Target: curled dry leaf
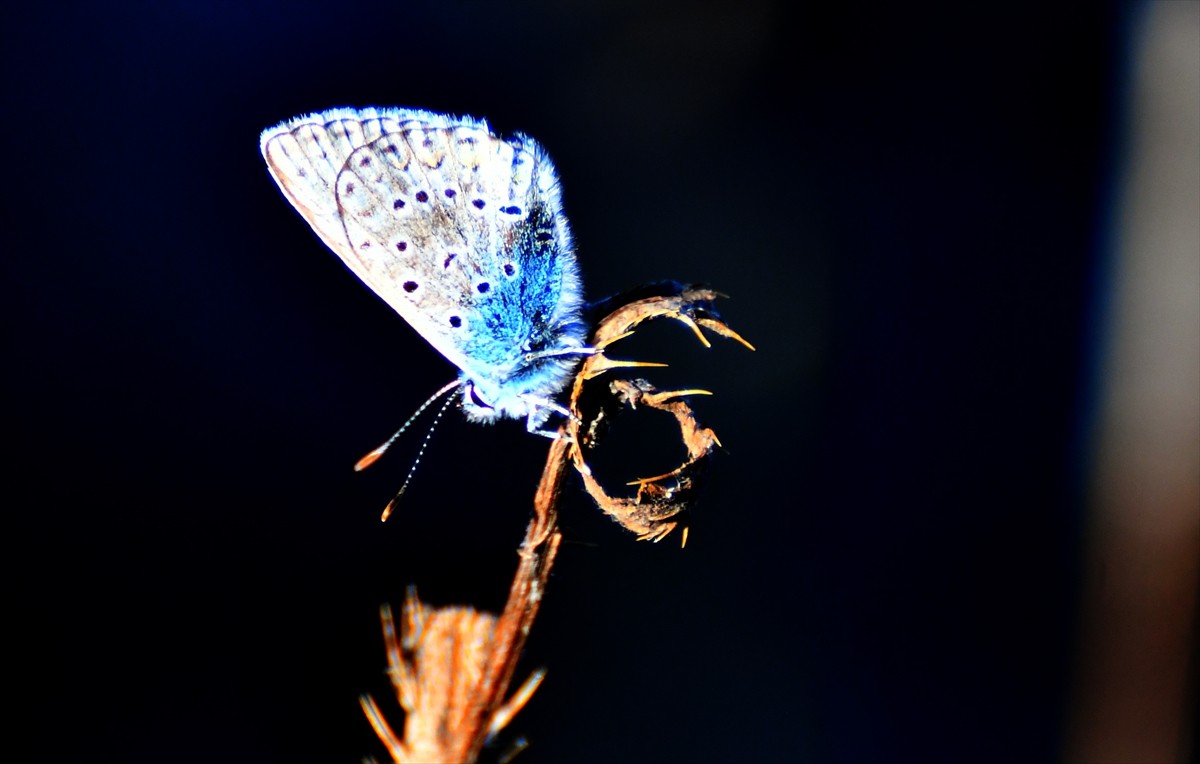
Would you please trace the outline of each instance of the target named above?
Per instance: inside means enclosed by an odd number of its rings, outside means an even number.
[[[615,380],[597,394],[590,381],[612,369],[662,365],[615,360],[604,352],[588,357],[575,379],[569,405],[575,417],[565,427],[573,446],[570,451],[573,464],[582,477],[586,489],[604,512],[643,540],[660,541],[680,524],[678,518],[695,496],[709,456],[720,443],[712,429],[700,427],[683,396],[708,393],[703,390],[658,391],[645,380]],[[680,437],[688,455],[678,468],[658,476],[636,479],[627,484],[638,486],[634,497],[613,496],[601,485],[586,462],[584,452],[592,448],[609,420],[625,409],[637,409],[639,405],[672,413],[680,429]],[[625,304],[600,321],[592,339],[593,346],[605,351],[613,343],[632,334],[640,323],[655,318],[669,318],[686,324],[706,347],[711,346],[701,328],[737,341],[753,351],[754,347],[717,318],[710,305],[720,294],[708,289],[686,288],[673,295],[648,297]],[[683,544],[688,536],[683,528]]]

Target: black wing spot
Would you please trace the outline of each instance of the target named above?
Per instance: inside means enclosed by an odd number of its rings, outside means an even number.
[[[369,156],[364,156],[360,162],[360,167],[367,167],[371,164],[371,160]]]
[[[456,196],[456,190],[448,188],[444,190],[444,194],[447,198],[452,199]]]
[[[514,264],[510,263],[504,263],[503,270],[506,276],[511,277],[515,275],[516,270]]]
[[[395,199],[393,203],[393,209],[398,210],[404,208],[406,205],[405,201],[401,199]]]
[[[352,195],[355,191],[356,187],[353,182],[347,182],[345,189],[345,194]]]
[[[477,289],[481,294],[486,293],[490,290],[490,284],[487,282],[481,282],[477,285]]]
[[[405,252],[408,246],[407,242],[401,241],[402,242],[397,242],[396,246],[397,250],[401,252]]]
[[[455,328],[459,328],[462,324],[462,319],[458,316],[450,316],[449,321],[450,325]]]
[[[501,211],[507,214],[512,215],[520,215],[521,211],[520,207],[514,205],[501,208]]]
[[[448,268],[453,260],[457,257],[457,253],[449,253],[447,257],[445,258],[443,266],[444,268]]]
[[[428,201],[428,194],[424,191],[420,191],[414,196],[418,202],[424,203]]]
[[[417,282],[413,281],[407,281],[403,283],[403,288],[405,292],[410,293],[414,292],[418,287]]]
[[[482,199],[475,199],[472,203],[476,208],[482,210],[485,206],[485,201]]]

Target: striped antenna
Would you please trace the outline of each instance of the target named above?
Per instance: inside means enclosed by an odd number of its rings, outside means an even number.
[[[463,380],[459,379],[441,388],[421,405],[389,439],[360,459],[355,465],[355,471],[361,471],[370,466],[382,456],[386,451],[413,423],[418,417],[436,401],[461,385]],[[410,483],[437,425],[454,398],[448,397],[437,413],[425,435],[417,454],[401,487],[383,511],[381,521],[386,521]]]
[[[462,380],[458,379],[440,389],[424,402],[389,439],[360,459],[354,466],[355,471],[362,471],[376,462],[394,442],[425,410],[439,398],[462,384]],[[428,440],[428,433],[425,439]]]

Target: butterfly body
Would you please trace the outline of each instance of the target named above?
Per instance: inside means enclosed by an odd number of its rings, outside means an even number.
[[[556,408],[551,400],[565,385],[580,356],[592,352],[585,346],[580,277],[569,228],[562,211],[557,173],[541,145],[524,135],[498,137],[480,120],[405,109],[335,109],[286,121],[263,132],[260,146],[270,172],[291,203],[346,265],[461,371],[462,407],[469,419],[486,422],[505,417],[525,418],[532,431]]]

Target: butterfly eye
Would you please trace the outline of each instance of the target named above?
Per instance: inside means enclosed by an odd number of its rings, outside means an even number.
[[[471,386],[469,389],[469,394],[473,403],[481,407],[490,409],[494,408],[482,398],[478,393],[475,387]]]

